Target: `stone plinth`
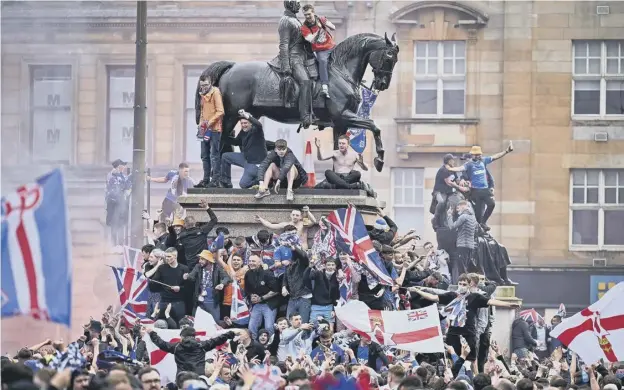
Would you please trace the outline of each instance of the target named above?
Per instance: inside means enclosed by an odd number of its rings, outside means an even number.
[[[290,213],[292,209],[302,209],[306,204],[317,219],[322,215],[326,215],[338,208],[347,207],[347,202],[351,202],[362,214],[367,225],[373,225],[377,217],[376,210],[377,206],[384,207],[386,203],[366,196],[366,192],[359,190],[336,190],[300,189],[295,191],[295,198],[293,202],[287,202],[284,189],[277,195],[273,194],[257,201],[254,197],[256,190],[232,189],[189,189],[188,195],[179,197],[178,201],[186,210],[188,216],[194,216],[199,223],[208,221],[208,214],[198,206],[202,199],[207,201],[219,219],[218,226],[227,226],[231,235],[251,235],[257,233],[261,226],[254,221],[254,216],[258,215],[271,222],[281,222],[290,220]]]
[[[506,348],[511,355],[511,336],[512,324],[516,317],[516,309],[500,307],[495,307],[495,320],[492,327],[492,334],[491,339],[496,341],[499,346],[501,354]],[[507,302],[521,304],[522,300],[516,297],[515,292],[515,287],[511,286],[499,286],[496,290],[494,294],[495,299]]]

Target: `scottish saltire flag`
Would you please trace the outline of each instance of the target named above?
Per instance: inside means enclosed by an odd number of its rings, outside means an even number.
[[[230,319],[234,322],[241,325],[248,323],[250,314],[249,313],[249,309],[244,299],[242,291],[237,281],[235,279],[232,283],[232,297]]]
[[[373,106],[376,100],[378,95],[371,90],[363,87],[361,95],[362,95],[362,101],[357,113],[358,117],[369,119],[370,115]],[[347,130],[347,135],[350,141],[350,146],[358,153],[363,153],[366,147],[366,129],[360,129],[352,128]]]
[[[122,317],[127,326],[132,326],[140,319],[142,323],[149,324],[155,322],[148,317],[147,309],[148,290],[147,288],[148,282],[142,273],[133,268],[123,267],[111,267],[115,277],[120,300]]]
[[[26,315],[39,320],[50,321],[71,327],[72,269],[71,242],[63,174],[59,168],[37,179],[35,183],[25,185],[2,198],[1,253],[1,277],[2,317]]]
[[[373,274],[378,280],[380,284],[388,286],[393,286],[393,279],[386,269],[368,234],[363,218],[359,212],[354,207],[350,206],[349,208],[342,208],[334,211],[328,215],[327,220],[335,230],[336,247],[352,255],[356,262],[360,264]]]

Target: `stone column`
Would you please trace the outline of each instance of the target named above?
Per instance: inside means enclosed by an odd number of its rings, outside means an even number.
[[[511,330],[512,324],[516,317],[516,309],[513,309],[501,307],[495,307],[495,320],[492,326],[492,333],[491,340],[496,341],[500,349],[501,354],[507,348],[511,354]],[[523,301],[515,296],[515,287],[511,286],[501,286],[496,289],[494,295],[495,299],[507,302],[521,304]]]

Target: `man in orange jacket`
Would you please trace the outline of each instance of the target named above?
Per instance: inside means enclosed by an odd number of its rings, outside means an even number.
[[[220,148],[222,128],[222,122],[224,114],[224,110],[221,91],[217,87],[212,85],[212,80],[206,76],[201,76],[200,81],[201,109],[199,130],[198,135],[201,139],[201,157],[204,173],[203,178],[195,187],[217,187],[220,180],[220,165],[221,161],[220,154]]]

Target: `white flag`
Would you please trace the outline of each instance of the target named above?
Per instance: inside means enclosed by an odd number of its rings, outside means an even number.
[[[604,359],[611,362],[624,361],[624,282],[620,282],[608,291],[600,300],[573,316],[564,320],[550,332],[550,336],[558,339],[565,345],[578,354],[586,364],[592,364]]]
[[[393,346],[399,349],[415,352],[429,353],[444,352],[444,347],[438,311],[435,304],[421,309],[394,311],[387,311],[371,310],[361,301],[351,300],[346,305],[336,308],[336,316],[346,327],[366,338],[385,346]]]

